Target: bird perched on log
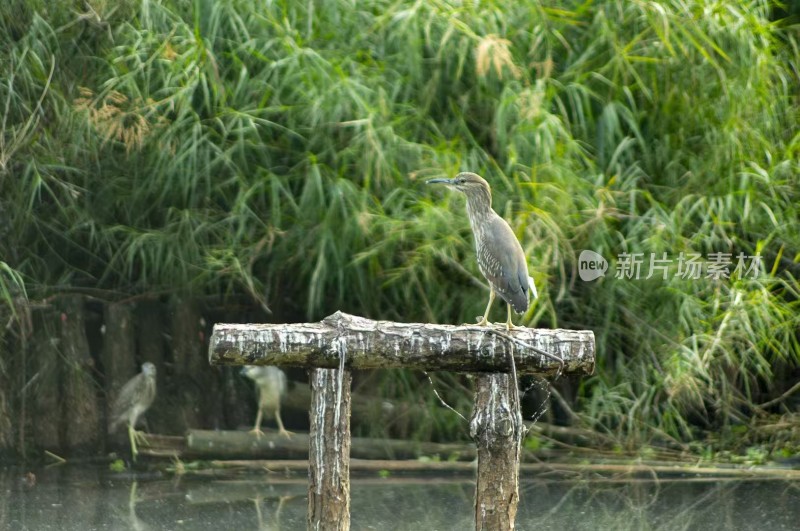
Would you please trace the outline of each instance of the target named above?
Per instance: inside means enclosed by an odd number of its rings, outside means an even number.
[[[456,175],[453,179],[439,178],[428,180],[427,184],[442,183],[466,195],[467,202],[466,207],[469,220],[473,232],[479,269],[490,285],[489,301],[482,319],[477,324],[482,326],[489,324],[488,316],[497,293],[508,304],[508,315],[506,326],[508,330],[514,328],[511,312],[512,307],[517,313],[524,313],[529,307],[529,292],[537,297],[536,289],[532,279],[528,274],[526,258],[521,245],[508,223],[491,208],[492,195],[488,182],[478,175],[470,172],[463,172]]]
[[[112,433],[122,424],[126,422],[133,460],[135,461],[138,453],[136,439],[142,440],[142,435],[135,430],[139,417],[144,414],[154,401],[156,394],[156,368],[153,363],[145,362],[142,366],[142,371],[123,385],[113,403],[110,416],[111,421],[107,432]]]
[[[259,437],[263,434],[260,427],[264,411],[273,413],[279,428],[279,434],[288,438],[293,434],[285,429],[280,414],[280,408],[281,398],[287,390],[287,379],[285,373],[279,368],[272,366],[251,366],[243,367],[241,373],[254,381],[258,387],[259,399],[258,413],[252,433]]]

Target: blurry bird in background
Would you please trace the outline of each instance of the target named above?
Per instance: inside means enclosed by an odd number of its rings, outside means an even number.
[[[491,188],[486,180],[474,173],[463,172],[456,175],[453,179],[439,178],[428,180],[428,184],[442,183],[453,189],[465,194],[467,199],[467,212],[474,238],[479,269],[490,285],[490,297],[483,317],[477,324],[481,326],[489,324],[488,318],[491,307],[497,294],[506,302],[508,315],[506,325],[508,330],[514,328],[511,317],[512,307],[518,314],[527,311],[529,304],[529,293],[536,299],[537,293],[533,280],[528,274],[526,257],[521,245],[509,224],[491,208],[492,199]]]
[[[142,371],[124,384],[112,406],[108,433],[114,433],[121,424],[126,423],[128,428],[128,434],[134,462],[138,453],[136,439],[142,440],[142,435],[134,429],[139,418],[152,404],[156,395],[156,368],[153,363],[145,362],[142,366]]]
[[[259,396],[258,414],[252,432],[259,438],[263,433],[260,428],[261,422],[265,411],[273,413],[278,426],[280,435],[288,438],[293,434],[285,429],[280,414],[281,397],[287,392],[287,379],[285,373],[279,368],[272,366],[249,366],[243,367],[241,373],[251,379],[257,384]]]

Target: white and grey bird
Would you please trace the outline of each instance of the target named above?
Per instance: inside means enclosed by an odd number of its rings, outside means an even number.
[[[145,413],[152,404],[156,396],[156,367],[153,363],[145,362],[142,366],[142,371],[123,385],[112,405],[108,432],[112,433],[117,430],[120,425],[127,424],[128,432],[133,459],[135,460],[138,453],[136,439],[142,437],[135,429],[140,416]]]
[[[257,417],[252,432],[259,438],[263,433],[260,428],[263,416],[270,413],[274,416],[279,429],[279,434],[288,438],[293,434],[285,429],[280,414],[281,399],[287,389],[287,378],[284,372],[276,366],[255,366],[249,365],[244,367],[241,372],[256,383],[259,396]]]
[[[475,173],[461,172],[452,179],[440,178],[428,180],[428,184],[441,183],[466,195],[467,202],[466,207],[474,238],[479,269],[489,283],[491,291],[485,313],[478,325],[487,325],[490,310],[497,294],[508,304],[507,329],[512,329],[511,308],[520,313],[527,311],[529,304],[529,295],[537,296],[536,289],[532,279],[528,274],[526,256],[519,241],[508,223],[491,208],[492,198],[491,189],[487,181]]]

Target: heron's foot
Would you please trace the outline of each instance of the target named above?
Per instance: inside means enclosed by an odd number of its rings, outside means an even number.
[[[511,321],[507,321],[505,324],[507,332],[508,331],[510,331],[516,328],[517,328]]]
[[[144,431],[134,430],[133,429],[132,434],[132,435],[137,444],[142,445],[142,444],[147,445],[148,441],[147,439],[147,435]]]
[[[279,435],[289,439],[294,435],[294,433],[286,430],[287,429],[281,428],[279,430]]]
[[[491,324],[485,316],[484,317],[477,321],[476,325],[474,326],[488,326]]]
[[[259,428],[255,428],[251,430],[248,432],[255,435],[257,439],[260,439],[263,435],[264,437],[264,432]]]

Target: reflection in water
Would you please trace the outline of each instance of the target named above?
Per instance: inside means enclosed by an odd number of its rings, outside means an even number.
[[[795,529],[795,523],[800,516],[800,488],[796,482],[781,480],[750,480],[723,478],[686,478],[655,481],[629,478],[618,480],[577,481],[570,485],[563,482],[527,482],[522,490],[519,520],[525,529],[653,529],[674,530],[695,529]]]
[[[253,499],[255,506],[258,522],[258,531],[277,531],[281,529],[281,523],[280,516],[283,505],[294,497],[290,496],[281,496],[276,503],[274,499],[265,499],[260,496]],[[265,510],[262,512],[262,505],[265,505]]]
[[[37,471],[35,484],[23,481],[26,472],[0,472],[0,529],[20,530],[151,529],[229,529],[290,530],[306,528],[307,480],[303,473],[287,477],[274,474],[269,475],[186,477],[174,480],[156,475],[113,474],[102,470],[63,468]],[[795,529],[800,517],[800,486],[790,481],[691,478],[654,481],[647,478],[594,479],[538,476],[522,478],[518,529],[720,529]],[[352,529],[437,529],[472,529],[473,478],[459,477],[398,477],[353,477],[352,482]]]
[[[124,511],[117,507],[112,507],[119,516],[118,520],[121,524],[125,524],[120,526],[121,529],[125,528],[137,531],[144,531],[154,529],[139,518],[136,512],[136,505],[138,501],[136,492],[137,490],[138,482],[135,480],[131,482],[127,504]]]

